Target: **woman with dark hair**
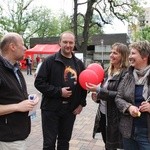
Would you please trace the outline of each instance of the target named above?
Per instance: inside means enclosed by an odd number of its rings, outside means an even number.
[[[121,114],[120,125],[120,130],[123,137],[123,141],[124,149],[127,150],[150,150],[150,102],[149,104],[150,98],[150,43],[146,41],[139,41],[141,42],[136,42],[129,45],[130,51],[129,59],[130,65],[129,70],[125,77],[119,86],[118,91],[118,93],[115,100],[116,104],[120,111],[122,115]]]

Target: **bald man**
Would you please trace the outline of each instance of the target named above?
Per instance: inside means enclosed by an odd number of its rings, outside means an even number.
[[[38,100],[38,98],[33,102],[29,101],[28,98],[27,90],[25,81],[23,76],[17,64],[19,64],[17,62],[23,59],[24,54],[25,50],[24,42],[22,38],[19,34],[15,33],[7,33],[2,39],[0,45],[0,49],[1,53],[0,58],[0,149],[5,150],[25,150],[26,148],[25,144],[25,140],[28,136],[30,132],[30,125],[31,127],[30,117],[28,116],[28,112],[33,109],[33,107],[37,104]]]

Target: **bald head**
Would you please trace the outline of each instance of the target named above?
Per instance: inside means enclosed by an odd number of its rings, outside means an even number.
[[[4,35],[2,39],[1,38],[0,48],[2,52],[3,53],[4,53],[8,50],[9,46],[9,44],[13,43],[16,44],[17,44],[18,39],[23,38],[17,33],[12,32],[10,33],[6,33],[8,34]]]
[[[68,35],[69,34],[73,36],[75,41],[75,36],[73,32],[69,31],[64,31],[66,32],[61,33],[60,38],[60,42],[62,39],[64,35],[65,37],[66,33]]]
[[[4,36],[2,39],[0,44],[1,54],[6,59],[12,63],[16,63],[14,62],[19,61],[23,59],[24,53],[26,49],[24,45],[24,43],[23,38],[17,33],[12,33],[14,32],[10,33],[9,33],[5,35]]]

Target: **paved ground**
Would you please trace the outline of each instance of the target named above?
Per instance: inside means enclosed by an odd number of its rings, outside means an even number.
[[[95,116],[97,109],[98,105],[91,100],[90,93],[88,95],[87,101],[87,105],[83,110],[81,114],[77,116],[77,118],[75,122],[74,128],[72,136],[72,140],[70,142],[70,150],[104,150],[104,145],[101,139],[101,135],[99,133],[96,137],[96,139],[93,139],[92,137],[92,133]],[[36,118],[32,120],[32,126],[31,133],[27,140],[27,150],[42,150],[42,138],[41,123],[41,119],[39,106],[38,106]],[[26,75],[26,72],[23,71],[24,76],[26,80],[28,88],[28,92],[31,94],[35,93],[39,95],[40,96],[39,92],[34,88],[34,79],[33,75]]]

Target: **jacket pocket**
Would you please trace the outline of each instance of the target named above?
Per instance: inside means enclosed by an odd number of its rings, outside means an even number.
[[[12,130],[11,129],[7,123],[3,123],[5,124],[0,124],[0,140],[2,141],[6,141],[13,136]]]

